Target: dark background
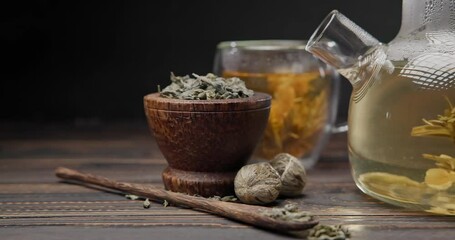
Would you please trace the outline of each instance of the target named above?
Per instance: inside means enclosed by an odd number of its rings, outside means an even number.
[[[296,0],[279,1],[269,0],[187,1],[42,1],[16,1],[0,7],[0,41],[2,61],[0,91],[0,122],[67,122],[92,123],[138,119],[144,118],[143,113],[142,98],[145,94],[156,91],[156,85],[168,85],[170,70],[180,75],[192,73],[206,73],[211,71],[215,48],[218,42],[228,40],[274,39],[308,39],[317,26],[331,10],[338,9],[381,41],[389,42],[399,30],[401,15],[401,1],[393,0],[370,1],[362,0],[316,0],[312,1]],[[343,81],[339,115],[341,119],[346,117],[350,86],[347,81]]]

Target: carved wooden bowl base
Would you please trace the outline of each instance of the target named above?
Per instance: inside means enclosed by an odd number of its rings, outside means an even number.
[[[236,175],[236,172],[199,172],[185,171],[167,167],[162,174],[162,178],[166,189],[175,192],[185,193],[191,195],[199,195],[205,197],[234,195],[234,179]]]

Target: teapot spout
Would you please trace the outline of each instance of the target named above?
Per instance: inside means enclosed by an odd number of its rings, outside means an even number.
[[[327,16],[312,35],[306,46],[306,50],[310,52],[317,57],[326,63],[334,67],[338,72],[349,80],[355,89],[361,87],[362,83],[375,79],[381,70],[385,65],[387,72],[393,71],[393,66],[388,60],[385,52],[386,46],[335,9]]]

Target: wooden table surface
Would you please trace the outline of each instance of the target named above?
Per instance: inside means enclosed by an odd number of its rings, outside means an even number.
[[[55,125],[47,126],[24,124],[0,124],[0,239],[254,239],[293,239],[300,234],[284,234],[259,229],[209,214],[170,206],[165,207],[160,203],[153,203],[149,209],[144,209],[141,201],[127,200],[122,194],[99,191],[95,189],[61,182],[54,175],[53,171],[58,166],[64,166],[124,181],[162,186],[160,174],[166,164],[144,122],[125,124],[114,124],[99,126]],[[290,202],[296,202],[318,218],[322,224],[342,224],[352,232],[352,239],[455,239],[455,217],[441,216],[401,209],[378,201],[360,192],[355,185],[351,177],[347,158],[346,135],[334,135],[331,139],[320,160],[314,168],[308,170],[309,182],[302,197],[293,199],[283,199],[277,202],[281,205]]]

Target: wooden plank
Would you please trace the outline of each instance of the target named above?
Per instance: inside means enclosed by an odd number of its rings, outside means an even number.
[[[58,239],[108,239],[113,240],[136,239],[177,239],[181,240],[208,239],[259,239],[263,240],[274,239],[296,239],[296,235],[299,239],[303,239],[304,233],[292,233],[285,235],[278,232],[268,231],[251,228],[222,228],[214,224],[201,226],[198,225],[194,226],[187,224],[183,225],[179,224],[159,226],[149,226],[146,222],[141,226],[132,227],[119,225],[111,227],[102,226],[43,226],[39,227],[33,226],[26,226],[4,227],[1,232],[3,239],[45,239],[49,240]],[[364,226],[359,225],[349,225],[352,235],[352,239],[387,239],[444,240],[451,239],[453,234],[453,228],[411,228]]]
[[[60,183],[53,184],[1,184],[0,188],[4,190],[0,196],[0,212],[4,212],[8,211],[11,214],[28,214],[32,213],[38,215],[41,213],[58,214],[63,208],[68,212],[77,212],[86,208],[92,211],[102,211],[107,206],[118,209],[133,208],[136,210],[142,210],[140,201],[129,201],[124,198],[123,194],[103,192],[93,189],[79,186]],[[388,215],[393,216],[398,214],[404,216],[422,216],[426,215],[425,213],[417,212],[390,206],[363,194],[351,183],[327,183],[323,184],[309,184],[305,195],[299,198],[293,199],[279,200],[278,204],[282,205],[291,202],[298,203],[302,209],[305,209],[315,216],[339,216],[343,215],[350,216],[360,215],[369,216],[377,215],[386,216]],[[180,208],[168,208],[167,210],[177,210]],[[160,186],[158,183],[154,186]]]
[[[154,239],[206,239],[210,238],[231,239],[289,239],[296,236],[301,237],[303,233],[294,233],[286,235],[258,229],[202,212],[172,206],[164,208],[161,203],[152,203],[151,209],[143,209],[141,201],[127,200],[122,193],[105,191],[61,182],[54,176],[53,171],[57,166],[65,166],[125,181],[162,186],[160,174],[165,167],[166,163],[145,126],[115,125],[75,128],[64,126],[37,128],[26,126],[13,126],[7,129],[0,125],[0,218],[1,233],[2,239],[59,239],[63,237],[67,239],[123,239],[127,238]],[[308,170],[309,182],[305,190],[305,195],[297,198],[278,200],[277,205],[283,205],[289,202],[298,203],[300,207],[317,216],[323,224],[342,224],[348,227],[353,234],[353,239],[449,239],[455,228],[455,218],[448,216],[440,216],[398,208],[381,202],[361,193],[354,184],[347,159],[346,136],[342,134],[333,136],[323,155],[322,160],[313,168]]]

